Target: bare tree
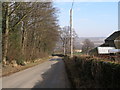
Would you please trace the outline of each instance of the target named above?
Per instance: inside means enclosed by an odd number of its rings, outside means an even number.
[[[62,28],[61,31],[60,39],[62,43],[63,51],[64,56],[65,54],[70,52],[70,27],[68,26],[66,26]],[[77,35],[74,29],[73,28],[74,33],[73,31],[73,43],[74,41],[77,36]]]
[[[15,30],[15,29],[19,24],[20,26],[21,21],[24,20],[31,11],[33,9],[26,10],[28,11],[24,14],[23,15],[19,13],[19,16],[18,14],[18,10],[17,12],[18,8],[22,5],[19,1],[19,3],[17,2],[13,3],[15,2],[3,2],[2,5],[2,10],[3,14],[2,12],[3,16],[2,14],[3,18],[2,16],[3,20],[3,25],[2,23],[3,26],[2,27],[3,31],[2,29],[3,37],[3,41],[2,39],[3,43],[3,61],[6,62],[7,54],[8,53],[9,37],[11,31]]]
[[[64,55],[66,54],[67,44],[69,44],[70,38],[70,27],[68,26],[66,26],[61,29],[61,34],[60,38],[62,42],[63,47],[63,51]]]
[[[53,6],[52,2],[12,2],[6,2],[2,3],[2,34],[3,40],[2,38],[3,52],[3,61],[9,60],[7,61],[15,60],[19,61],[21,60],[25,61],[26,60],[34,60],[45,56],[43,55],[50,54],[53,50],[53,49],[55,46],[58,39],[59,34],[58,27],[59,29],[58,21],[56,13],[57,13],[57,9]]]
[[[95,47],[93,41],[92,43],[89,39],[85,39],[82,46],[82,52],[86,54],[88,54],[90,50],[94,48]]]

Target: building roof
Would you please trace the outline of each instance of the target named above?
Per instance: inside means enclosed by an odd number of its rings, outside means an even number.
[[[120,31],[117,31],[115,32],[109,36],[109,37],[105,39],[105,41],[110,40],[114,40],[120,36]]]

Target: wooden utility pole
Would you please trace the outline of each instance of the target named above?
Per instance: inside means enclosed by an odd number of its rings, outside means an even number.
[[[72,7],[70,10],[70,54],[72,58],[73,56],[73,35],[72,22]]]

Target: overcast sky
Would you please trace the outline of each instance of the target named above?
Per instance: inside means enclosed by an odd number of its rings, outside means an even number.
[[[115,31],[118,30],[118,2],[75,2],[73,8],[73,26],[79,37],[106,37],[108,36]],[[59,17],[58,20],[59,18],[59,23],[61,27],[66,26],[70,25],[69,24],[69,11],[71,7],[72,2],[56,2],[55,1],[54,6],[58,8],[60,13],[58,13]]]

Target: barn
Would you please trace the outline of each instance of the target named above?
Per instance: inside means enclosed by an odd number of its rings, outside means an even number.
[[[115,55],[119,56],[120,54],[120,31],[117,31],[115,32],[105,39],[105,43],[104,43],[98,47],[95,48],[89,51],[89,54],[92,55],[100,56],[104,57],[105,55],[105,57],[109,55],[110,56],[115,56]]]

